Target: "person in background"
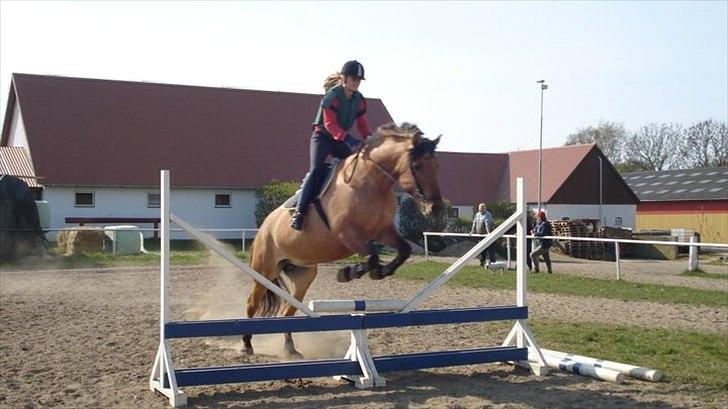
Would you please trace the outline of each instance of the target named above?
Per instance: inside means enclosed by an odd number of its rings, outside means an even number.
[[[356,59],[345,63],[340,72],[331,75],[324,81],[324,88],[326,92],[322,99],[317,113],[313,123],[313,131],[310,142],[310,168],[302,184],[301,193],[297,206],[290,223],[291,227],[296,230],[303,230],[304,224],[304,217],[309,205],[318,192],[316,190],[324,171],[326,159],[329,155],[343,160],[357,149],[361,143],[371,135],[370,129],[366,117],[367,103],[363,96],[358,90],[361,82],[364,78],[364,67]],[[363,140],[354,136],[348,132],[355,124]]]
[[[550,258],[549,251],[552,245],[552,239],[537,239],[538,247],[531,252],[529,257],[533,265],[533,271],[536,273],[540,272],[539,269],[539,256],[543,256],[545,262],[546,262],[548,273],[552,273],[552,266]],[[545,212],[539,210],[536,214],[536,226],[533,235],[536,237],[552,236],[550,224],[546,218]]]
[[[478,206],[478,212],[474,215],[473,222],[470,234],[490,234],[493,228],[493,215],[488,211],[485,203],[480,203]],[[495,256],[494,246],[492,245],[479,254],[480,266],[484,267],[488,264],[496,261]],[[486,261],[486,253],[490,259]]]

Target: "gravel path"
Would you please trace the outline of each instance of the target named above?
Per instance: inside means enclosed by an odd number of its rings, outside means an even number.
[[[158,342],[158,271],[154,268],[0,272],[0,407],[145,408],[167,408],[166,400],[148,391],[147,381]],[[718,407],[728,406],[726,395],[706,398],[698,389],[666,382],[657,384],[631,380],[621,386],[556,372],[542,379],[507,365],[494,364],[396,373],[389,376],[386,388],[356,391],[346,384],[326,378],[193,388],[187,390],[191,407],[222,408],[314,408],[327,407],[376,409],[409,407],[510,408],[591,407],[608,408],[667,408],[703,407],[708,398]],[[635,325],[653,328],[679,328],[714,334],[717,328],[728,328],[727,309],[641,302],[625,302],[594,298],[529,294],[530,314],[538,319]],[[241,273],[221,264],[204,267],[176,267],[172,271],[173,319],[206,319],[244,316],[242,305],[250,283]],[[495,330],[485,324],[459,324],[370,331],[368,338],[374,355],[499,345],[508,331]],[[199,339],[172,341],[177,367],[224,365],[277,360],[284,341],[280,335],[255,336],[256,357],[241,356],[239,337],[208,340]],[[322,267],[308,298],[409,298],[425,284],[417,281],[389,279],[375,282],[367,278],[344,284],[336,283],[334,266]],[[424,304],[426,308],[513,304],[514,292],[444,287]],[[297,347],[308,358],[340,357],[346,352],[349,336],[345,331],[294,335]]]

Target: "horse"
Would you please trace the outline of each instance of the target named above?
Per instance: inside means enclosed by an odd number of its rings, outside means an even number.
[[[411,246],[402,238],[394,224],[396,208],[395,186],[399,185],[404,191],[413,196],[423,212],[428,216],[439,217],[444,205],[437,179],[439,164],[434,152],[441,136],[433,140],[427,139],[416,125],[407,123],[396,125],[391,123],[382,126],[336,169],[331,183],[319,199],[328,223],[316,211],[308,210],[303,231],[294,230],[289,226],[290,210],[281,206],[271,212],[260,226],[251,250],[250,264],[252,268],[301,301],[317,274],[317,264],[343,259],[355,253],[369,258],[364,262],[342,268],[338,271],[337,280],[344,283],[368,273],[376,281],[392,274],[411,254]],[[293,316],[297,308],[282,302],[277,295],[254,281],[247,302],[247,317],[266,316]],[[395,248],[397,256],[385,265],[381,265],[376,242]],[[284,348],[288,357],[301,358],[301,354],[296,350],[290,333],[286,333]],[[252,335],[244,335],[244,354],[255,354],[251,343]],[[281,280],[283,273],[289,282]]]

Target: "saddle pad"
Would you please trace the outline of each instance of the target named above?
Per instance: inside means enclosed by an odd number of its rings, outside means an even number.
[[[324,194],[331,183],[333,179],[337,169],[340,165],[342,161],[338,159],[334,159],[331,164],[325,164],[323,179],[324,181],[321,188],[320,187],[319,193],[315,196],[314,200],[320,198]],[[295,210],[301,193],[300,187],[294,194],[294,195],[285,201],[282,206],[286,209],[291,210]]]

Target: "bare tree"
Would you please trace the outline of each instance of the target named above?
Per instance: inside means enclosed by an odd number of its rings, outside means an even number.
[[[725,123],[717,122],[712,119],[708,119],[694,124],[686,129],[683,144],[683,149],[688,167],[693,168],[715,167],[728,166],[728,127]]]
[[[676,168],[683,168],[686,166],[682,157],[678,158],[678,153],[683,131],[679,124],[670,124],[664,123],[658,124],[652,123],[641,127],[630,136],[627,143],[624,151],[626,162],[643,165],[646,170],[664,170],[671,167]]]
[[[598,126],[591,126],[579,129],[574,133],[570,134],[567,138],[565,145],[571,145],[592,143],[596,143],[605,156],[614,164],[620,163],[623,155],[622,147],[627,134],[622,123],[606,121],[601,121]]]

